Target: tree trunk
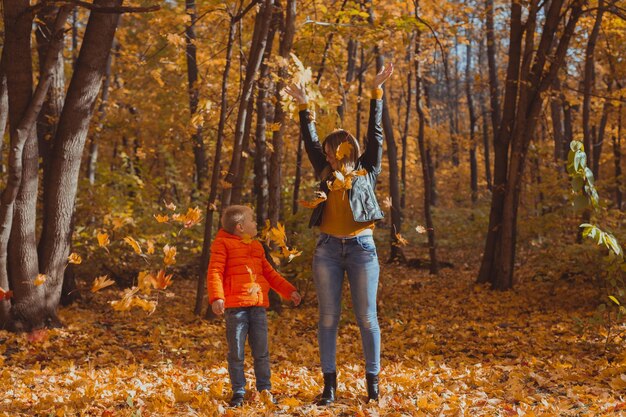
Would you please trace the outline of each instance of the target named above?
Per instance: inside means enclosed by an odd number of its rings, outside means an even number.
[[[594,24],[588,39],[585,55],[584,75],[583,84],[582,122],[583,132],[583,142],[585,150],[587,154],[587,163],[591,168],[596,166],[593,159],[594,155],[591,136],[591,124],[590,120],[591,104],[591,97],[593,86],[595,79],[595,60],[594,56],[595,52],[595,47],[601,26],[604,10],[604,0],[598,0],[598,7]],[[594,170],[594,177],[596,173]]]
[[[469,116],[470,144],[469,158],[470,162],[470,177],[471,199],[472,203],[475,204],[478,196],[478,179],[476,153],[476,141],[475,134],[477,118],[475,113],[472,95],[471,74],[471,34],[468,33],[468,36],[466,48],[466,70],[465,74],[466,84],[466,92],[468,111]]]
[[[356,121],[356,139],[361,143],[365,142],[361,135],[361,130],[362,102],[364,78],[364,74],[367,68],[365,60],[364,49],[363,45],[361,43],[360,48],[360,60],[359,71],[357,77],[358,81],[357,96]]]
[[[5,69],[6,61],[4,57],[4,51],[0,63],[0,173],[6,172],[4,164],[2,160],[2,152],[4,145],[4,139],[7,126],[9,111],[8,94],[6,73]]]
[[[499,101],[499,94],[498,78],[496,62],[496,44],[494,28],[494,0],[486,0],[486,27],[487,49],[487,55],[489,75],[489,88],[491,109],[490,109],[494,141],[500,127],[500,115],[501,113]]]
[[[536,50],[536,55],[532,59],[534,28],[537,1],[532,4],[526,27],[534,27],[527,34],[524,57],[521,68],[521,81],[519,85],[519,107],[514,129],[511,135],[511,150],[507,181],[505,187],[500,243],[491,281],[493,289],[504,290],[512,288],[514,281],[514,271],[518,205],[526,155],[542,106],[542,94],[552,83],[564,61],[569,44],[581,14],[583,0],[575,2],[570,7],[570,14],[555,51],[551,47],[560,24],[562,0],[554,0],[549,6],[543,26],[540,42]],[[549,61],[549,69],[544,68]],[[531,58],[533,63],[531,69],[530,64]]]
[[[224,133],[228,107],[227,94],[229,74],[232,61],[232,52],[235,39],[237,22],[244,17],[247,12],[254,3],[254,1],[244,10],[239,12],[239,14],[231,17],[226,50],[225,63],[221,86],[220,112],[212,171],[210,187],[207,203],[200,269],[198,276],[194,313],[199,316],[202,311],[204,297],[206,294],[206,276],[208,267],[212,237],[214,214],[217,210],[216,203],[221,170],[221,155],[224,139]],[[207,311],[207,316],[214,317],[210,307]]]
[[[592,150],[593,150],[592,166],[592,170],[596,182],[599,178],[599,170],[602,148],[609,116],[611,105],[610,100],[606,99],[603,108],[597,136],[593,142]],[[607,86],[607,95],[610,96],[612,91],[612,80]]]
[[[6,35],[3,53],[12,58],[6,62],[6,71],[8,92],[11,145],[9,156],[9,174],[7,184],[0,199],[0,288],[13,290],[14,297],[11,305],[9,300],[0,301],[0,327],[15,330],[25,330],[35,327],[43,327],[45,318],[41,312],[43,305],[43,289],[34,285],[38,269],[38,263],[34,231],[34,213],[30,219],[33,225],[29,228],[16,221],[24,219],[23,210],[24,204],[18,206],[18,198],[23,196],[23,190],[30,187],[23,187],[23,182],[32,182],[32,170],[34,170],[35,186],[37,178],[37,144],[35,125],[52,81],[53,70],[63,44],[63,29],[72,6],[63,6],[57,17],[49,50],[35,93],[31,99],[32,85],[32,64],[30,52],[30,40],[32,21],[32,15],[28,12],[29,2],[6,2],[4,11]],[[31,230],[33,234],[23,241],[18,239]],[[36,189],[30,200],[36,204]],[[13,234],[13,227],[20,227],[19,233]],[[22,211],[16,215],[18,208]],[[34,157],[27,152],[34,153]]]
[[[426,116],[422,106],[422,78],[420,64],[421,32],[417,32],[415,51],[416,102],[416,109],[418,116],[418,145],[421,162],[424,187],[424,213],[425,225],[427,233],[430,263],[430,274],[437,274],[439,269],[437,257],[435,231],[431,213],[433,190],[432,186],[433,182],[430,177],[431,173],[429,166],[430,162],[428,157],[425,134]],[[415,14],[418,16],[420,3],[416,2]]]
[[[52,162],[55,167],[46,186],[50,186],[49,200],[45,204],[48,209],[44,216],[41,249],[41,270],[48,278],[43,286],[45,290],[45,311],[48,319],[56,322],[56,309],[60,301],[64,268],[69,254],[71,235],[71,224],[77,189],[81,159],[95,102],[99,92],[119,20],[119,14],[92,13],[89,18],[82,46],[70,84],[64,106],[56,133],[52,153]],[[119,7],[123,0],[96,0],[95,4],[104,7]]]
[[[520,70],[522,35],[523,35],[521,18],[522,10],[520,2],[511,1],[510,32],[507,77],[503,110],[503,117],[494,131],[494,183],[486,241],[477,281],[480,283],[491,282],[494,272],[496,254],[499,244],[499,239],[504,201],[504,192],[507,176],[509,140],[512,130],[516,107],[518,84],[518,78]]]
[[[185,0],[186,12],[189,16],[189,22],[185,30],[187,71],[189,90],[188,88],[189,98],[190,116],[192,121],[198,110],[199,96],[198,75],[198,70],[196,52],[197,49],[196,44],[195,25],[197,18],[196,5],[195,0]],[[198,191],[202,190],[205,181],[208,173],[206,152],[202,135],[202,123],[198,123],[195,131],[192,136],[192,143],[194,156],[196,181],[196,187]]]
[[[90,138],[88,162],[87,167],[87,177],[91,185],[95,184],[97,165],[99,144],[98,143],[101,132],[104,126],[104,119],[106,115],[106,108],[110,89],[111,77],[111,67],[113,54],[109,54],[106,65],[105,72],[105,76],[103,81],[101,97],[100,103],[97,110],[98,115],[99,127]]]
[[[273,0],[264,0],[260,9],[256,17],[253,38],[246,67],[244,83],[243,83],[241,95],[235,127],[235,133],[232,158],[228,172],[225,179],[225,185],[223,189],[221,201],[222,208],[226,207],[231,204],[232,186],[240,169],[245,129],[245,125],[247,117],[248,104],[252,97],[252,93],[256,76],[259,69],[266,44],[268,30],[273,10]]]
[[[562,103],[559,103],[560,99],[560,83],[558,77],[556,77],[552,87],[553,93],[550,102],[550,106],[552,126],[555,147],[554,148],[554,160],[560,163],[568,158],[565,152],[564,142],[565,141],[562,114],[563,108]]]
[[[622,210],[622,201],[623,201],[622,184],[621,149],[622,123],[622,104],[620,103],[618,110],[617,125],[616,134],[613,135],[613,151],[614,159],[615,189],[616,206],[618,210]]]
[[[407,87],[406,106],[404,124],[401,142],[402,149],[401,150],[401,182],[402,186],[401,190],[400,205],[401,209],[404,210],[406,206],[406,192],[407,184],[406,180],[407,168],[407,157],[408,151],[407,146],[407,142],[410,126],[412,95],[412,76],[413,78],[411,63],[413,60],[413,40],[415,35],[414,33],[410,35],[407,50],[407,58],[406,58],[408,66],[407,81]]]
[[[479,97],[480,112],[482,119],[482,126],[483,148],[485,171],[485,176],[488,190],[492,191],[492,180],[490,154],[489,133],[488,111],[485,103],[484,90]],[[483,69],[483,60],[484,50],[483,41],[478,45],[480,45],[478,57],[479,62],[478,67]]]
[[[287,68],[281,65],[278,71],[278,80],[276,83],[276,103],[273,123],[280,125],[279,129],[274,131],[272,138],[273,151],[270,158],[269,193],[269,203],[268,214],[272,226],[276,226],[279,220],[281,211],[281,195],[283,151],[283,140],[285,128],[285,113],[281,103],[281,99],[280,92],[284,89],[287,76]],[[286,4],[282,30],[280,36],[279,55],[287,61],[292,47],[295,32],[296,0],[287,0]]]
[[[232,51],[235,39],[236,31],[236,22],[232,18],[229,27],[229,32],[226,50],[225,64],[221,86],[221,96],[220,113],[213,162],[209,195],[207,202],[202,254],[196,294],[196,301],[194,311],[195,315],[201,315],[206,286],[206,276],[208,267],[212,237],[213,221],[215,211],[217,211],[216,203],[220,174],[220,167],[221,155],[224,139],[224,132],[228,107],[227,97],[228,81],[232,58]],[[211,312],[210,307],[206,312]]]
[[[250,135],[255,101],[251,98],[248,103],[248,108],[246,112],[246,119],[244,127],[244,131],[242,145],[242,152],[240,164],[240,167],[233,183],[231,199],[231,204],[241,204],[242,200],[242,196],[243,186],[246,180],[246,167],[250,152]]]

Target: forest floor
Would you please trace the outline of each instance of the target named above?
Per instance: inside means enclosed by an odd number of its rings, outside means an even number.
[[[152,315],[136,309],[129,313],[114,312],[108,302],[119,297],[119,291],[112,286],[94,294],[85,291],[81,302],[59,310],[66,327],[36,334],[15,335],[0,330],[0,416],[210,416],[214,415],[377,416],[598,416],[626,414],[626,351],[605,346],[605,339],[597,327],[580,333],[581,323],[592,316],[598,302],[598,292],[588,279],[566,276],[559,278],[533,277],[531,255],[522,255],[516,276],[523,277],[512,292],[491,292],[487,287],[475,284],[477,260],[460,251],[441,254],[441,258],[453,261],[455,267],[443,269],[438,276],[430,276],[426,270],[396,265],[382,265],[379,312],[383,344],[382,349],[381,395],[379,403],[366,404],[363,359],[358,329],[350,309],[350,299],[344,290],[344,311],[338,343],[339,402],[327,409],[311,405],[322,384],[316,340],[316,305],[314,292],[309,290],[299,308],[286,307],[281,314],[270,313],[270,345],[273,389],[278,405],[265,404],[258,395],[251,395],[244,408],[233,410],[226,407],[230,395],[223,319],[208,322],[193,315],[195,282],[178,278]],[[254,383],[253,374],[248,373],[248,384]]]

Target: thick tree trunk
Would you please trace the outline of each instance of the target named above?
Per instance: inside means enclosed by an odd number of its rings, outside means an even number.
[[[555,51],[552,53],[555,35],[560,24],[562,0],[553,0],[547,13],[536,55],[533,60],[532,70],[525,65],[531,60],[530,54],[526,55],[522,65],[522,83],[520,83],[520,95],[516,126],[511,136],[512,145],[503,209],[500,251],[491,281],[493,289],[504,290],[512,288],[514,281],[514,271],[518,207],[526,154],[542,107],[542,94],[552,83],[564,61],[569,44],[581,14],[583,0],[577,1],[570,6],[570,14]],[[526,51],[534,51],[533,42],[527,39]],[[549,70],[545,68],[547,62],[550,62]],[[530,16],[535,19],[531,9]]]
[[[424,186],[424,213],[425,225],[427,233],[430,263],[430,274],[437,274],[439,269],[437,257],[435,231],[431,213],[433,189],[432,185],[433,183],[430,177],[431,173],[429,166],[430,162],[428,157],[425,134],[426,116],[422,104],[422,78],[420,64],[421,33],[418,32],[416,41],[415,52],[416,101],[416,109],[418,116],[418,144],[422,170],[422,174]],[[416,8],[415,13],[418,17],[419,5],[416,1]]]
[[[13,290],[14,296],[12,306],[9,300],[0,301],[0,327],[21,330],[44,326],[45,318],[43,312],[43,288],[34,286],[34,280],[37,276],[38,264],[34,231],[34,212],[30,220],[33,225],[29,229],[15,219],[24,220],[23,210],[24,204],[18,206],[18,198],[23,196],[23,182],[34,182],[30,177],[33,169],[36,185],[37,171],[37,143],[35,125],[52,81],[52,74],[63,45],[63,28],[72,7],[66,6],[62,7],[57,17],[45,64],[40,75],[40,79],[32,98],[32,64],[30,52],[30,40],[32,17],[28,11],[29,2],[6,2],[4,11],[6,35],[4,53],[12,58],[6,63],[11,141],[9,157],[9,177],[0,199],[0,288]],[[26,236],[25,242],[18,239],[32,229],[32,236]],[[36,204],[37,189],[30,200]],[[13,234],[15,227],[21,227],[20,233]],[[18,208],[22,211],[15,215]],[[9,266],[8,259],[13,259]],[[13,244],[9,246],[10,238]],[[34,153],[34,157],[28,153]]]
[[[235,127],[235,133],[232,158],[228,172],[225,179],[225,186],[222,193],[221,203],[223,208],[231,204],[232,186],[240,170],[246,121],[249,101],[252,99],[252,93],[256,76],[259,69],[266,44],[268,30],[273,10],[273,0],[264,0],[255,20],[254,32],[244,79]]]
[[[56,309],[60,301],[64,268],[69,254],[71,235],[71,224],[77,189],[81,159],[95,102],[99,92],[119,19],[119,14],[91,13],[81,49],[69,87],[62,114],[57,129],[52,152],[53,169],[48,184],[51,188],[46,206],[50,209],[45,214],[42,232],[41,257],[41,268],[47,279],[44,285],[45,291],[45,310],[49,319],[56,320]],[[95,4],[104,7],[119,7],[123,0],[96,0]]]
[[[278,124],[280,129],[274,131],[272,138],[273,151],[270,158],[269,191],[269,203],[268,214],[272,226],[276,226],[279,220],[281,211],[281,188],[282,180],[283,144],[283,140],[285,129],[285,111],[280,103],[281,99],[280,92],[284,89],[287,75],[287,67],[281,66],[278,71],[278,80],[276,84],[276,105],[273,123]],[[287,61],[291,50],[295,33],[296,4],[296,0],[287,0],[285,8],[284,22],[280,36],[279,55]]]
[[[199,97],[198,74],[198,70],[196,52],[197,48],[196,46],[195,23],[197,19],[196,5],[195,0],[185,0],[186,12],[189,16],[189,21],[185,31],[186,47],[186,55],[187,67],[190,116],[193,119],[198,110]],[[192,142],[195,166],[196,184],[197,190],[202,190],[208,174],[206,152],[202,135],[202,125],[200,122],[192,136]]]

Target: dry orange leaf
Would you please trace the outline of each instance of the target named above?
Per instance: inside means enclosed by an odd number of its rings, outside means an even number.
[[[175,257],[177,252],[176,247],[170,247],[170,246],[166,244],[163,248],[164,256],[163,264],[167,266],[172,265],[176,263]]]
[[[172,276],[173,274],[166,275],[164,270],[162,269],[161,268],[154,279],[154,288],[163,290],[170,286],[172,282]]]
[[[47,279],[47,276],[44,274],[38,274],[35,280],[34,281],[34,285],[37,286],[43,285]]]
[[[97,237],[98,245],[105,248],[109,245],[110,241],[109,236],[107,233],[103,232],[99,232],[98,234],[97,232]]]
[[[335,154],[337,160],[340,161],[346,157],[348,157],[352,154],[353,146],[348,142],[342,142],[337,148]]]
[[[135,239],[130,236],[128,236],[124,238],[124,241],[132,247],[135,253],[140,254],[142,254],[142,252],[141,248],[139,244]]]
[[[68,262],[72,264],[81,264],[82,260],[81,256],[75,253],[71,253],[68,258]]]
[[[166,215],[155,214],[154,217],[157,221],[159,223],[165,223],[169,221],[169,217],[170,216]]]
[[[6,291],[0,287],[0,301],[7,299],[5,300],[7,300],[11,299],[13,295],[13,291],[10,290]]]
[[[90,292],[94,293],[98,291],[103,288],[104,288],[112,285],[116,283],[113,280],[109,279],[107,275],[106,275],[95,278],[94,280]]]
[[[396,233],[395,236],[397,241],[396,242],[397,245],[404,246],[408,245],[408,240],[403,237],[400,233]]]
[[[311,208],[311,209],[316,207],[324,201],[327,200],[327,196],[325,192],[321,191],[316,191],[315,194],[316,198],[312,201],[300,200],[299,203],[302,206],[307,208]]]

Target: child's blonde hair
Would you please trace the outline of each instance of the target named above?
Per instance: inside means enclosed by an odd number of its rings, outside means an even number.
[[[221,224],[223,229],[230,234],[235,234],[236,226],[244,221],[245,214],[251,210],[251,208],[246,206],[240,205],[231,205],[224,209],[221,219]]]

